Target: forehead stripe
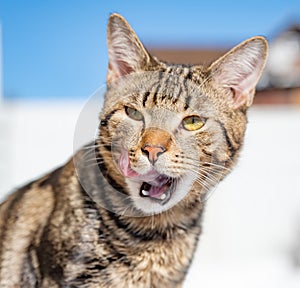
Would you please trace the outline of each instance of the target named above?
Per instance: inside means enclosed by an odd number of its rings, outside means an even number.
[[[150,94],[150,92],[148,91],[146,92],[145,92],[143,96],[143,100],[142,103],[143,107],[145,107],[148,97]]]

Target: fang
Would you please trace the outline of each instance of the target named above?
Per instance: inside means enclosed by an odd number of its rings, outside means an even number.
[[[149,196],[149,191],[143,190],[142,191],[143,196]]]

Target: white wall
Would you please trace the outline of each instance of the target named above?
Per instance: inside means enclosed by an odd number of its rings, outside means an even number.
[[[5,178],[0,174],[0,198],[6,192],[29,181],[41,175],[63,163],[73,154],[73,139],[74,129],[81,106],[76,103],[50,103],[3,103],[0,121],[1,135],[1,142],[4,142],[5,150],[0,152],[0,171],[5,171]]]
[[[3,59],[2,41],[2,27],[0,22],[0,104],[3,98],[3,62],[2,57]]]
[[[244,149],[238,165],[234,171],[218,188],[208,200],[203,231],[195,259],[187,279],[185,287],[196,287],[278,288],[289,288],[300,287],[300,267],[293,266],[293,261],[299,248],[300,236],[300,108],[261,108],[253,107],[249,115],[249,124]],[[9,190],[65,162],[73,152],[73,133],[83,103],[73,102],[46,103],[6,104],[0,108],[0,199]]]
[[[208,288],[213,287],[285,288],[300,287],[300,267],[293,266],[296,257],[300,257],[300,151],[300,109],[279,108],[275,109],[267,108],[256,108],[251,110],[246,140],[242,155],[238,165],[234,171],[218,188],[208,201],[203,234],[200,241],[194,265],[193,265],[185,287],[201,287],[200,284],[196,285],[196,278],[203,282],[202,287]]]

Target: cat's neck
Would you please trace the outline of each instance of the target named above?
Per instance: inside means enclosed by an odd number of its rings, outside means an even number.
[[[157,240],[155,241],[164,240],[175,240],[183,234],[191,233],[195,235],[199,235],[201,229],[200,225],[204,207],[200,202],[188,207],[180,204],[162,213],[154,215],[141,217],[135,217],[118,214],[110,211],[98,205],[98,210],[101,215],[104,222],[113,223],[118,227],[118,231],[114,231],[116,234],[116,238],[122,239],[123,235],[126,239],[129,233],[132,238],[139,240],[148,241]],[[123,234],[125,230],[127,234]]]

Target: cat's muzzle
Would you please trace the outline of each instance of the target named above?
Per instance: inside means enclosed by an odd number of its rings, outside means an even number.
[[[145,174],[140,174],[135,171],[131,168],[128,152],[125,149],[123,149],[119,158],[118,165],[119,169],[123,176],[137,182],[141,183],[139,194],[142,197],[146,197],[163,205],[167,203],[170,199],[172,195],[173,191],[175,191],[177,182],[176,179],[160,173],[153,168],[153,169],[149,171]]]

